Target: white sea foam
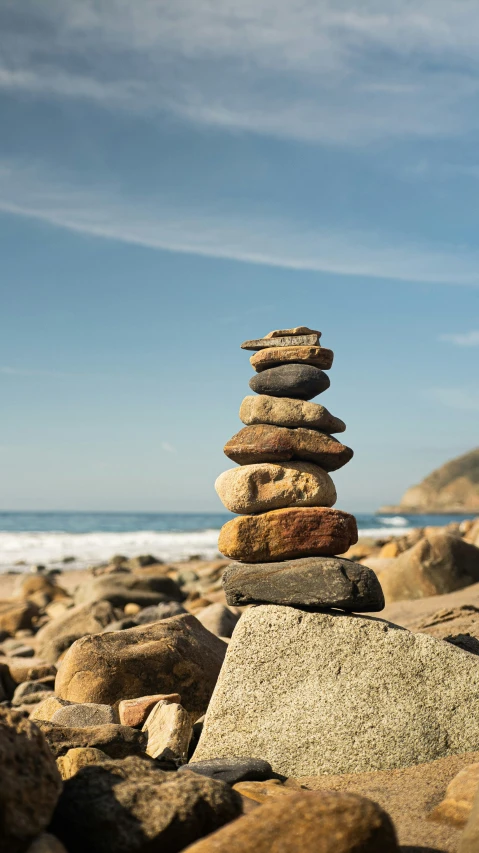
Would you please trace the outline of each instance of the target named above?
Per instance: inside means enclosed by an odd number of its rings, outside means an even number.
[[[204,559],[215,559],[218,555],[217,541],[219,530],[211,529],[190,532],[162,532],[148,531],[71,533],[65,532],[0,532],[0,572],[13,567],[16,562],[23,561],[27,570],[31,564],[43,564],[53,567],[62,567],[64,558],[75,557],[74,561],[68,563],[67,568],[83,568],[90,565],[107,561],[115,554],[122,554],[128,557],[149,553],[166,561],[179,561],[197,555]]]

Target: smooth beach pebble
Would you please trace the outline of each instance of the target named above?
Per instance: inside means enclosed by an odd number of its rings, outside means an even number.
[[[310,507],[276,509],[264,514],[239,516],[225,524],[221,529],[218,542],[219,551],[229,558],[246,562],[258,563],[268,561],[277,561],[306,556],[332,555],[346,552],[349,547],[357,542],[358,537],[356,521],[353,515],[334,509]]]
[[[290,462],[285,464],[263,463],[246,465],[223,472],[215,481],[215,489],[226,508],[235,513],[246,514],[293,506],[332,506],[336,500],[336,492],[333,481],[323,469],[310,462]]]
[[[261,424],[245,427],[229,440],[223,450],[227,457],[242,465],[264,462],[280,462],[298,459],[314,462],[325,471],[337,470],[350,461],[353,455],[353,450],[329,435],[318,431],[301,428],[293,429]]]
[[[255,353],[250,359],[250,363],[257,372],[261,372],[267,369],[286,363],[294,363],[307,364],[324,369],[328,369],[332,366],[334,355],[332,350],[316,346],[286,346],[288,347],[271,348],[265,349]]]
[[[325,391],[330,385],[330,381],[327,375],[318,368],[307,364],[285,364],[265,370],[251,378],[249,385],[252,390],[259,394],[267,394],[280,397],[289,397],[308,400]]]
[[[262,424],[268,424],[293,428],[300,427],[319,430],[328,434],[344,432],[347,425],[340,419],[335,417],[322,405],[302,400],[264,395],[247,395],[240,406],[239,417],[245,425]]]

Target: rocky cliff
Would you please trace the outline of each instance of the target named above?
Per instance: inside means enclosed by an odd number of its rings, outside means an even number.
[[[448,462],[428,475],[421,483],[408,489],[397,506],[382,507],[380,512],[401,512],[410,514],[449,513],[468,513],[479,512],[479,447],[467,453]]]

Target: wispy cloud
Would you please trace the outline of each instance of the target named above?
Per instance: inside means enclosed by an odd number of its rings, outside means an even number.
[[[458,346],[469,347],[479,346],[479,330],[475,330],[464,333],[455,333],[457,334],[450,333],[441,335],[439,339],[445,342],[451,343]]]
[[[166,441],[162,441],[160,446],[162,450],[168,453],[175,453],[177,452],[175,447],[170,443]]]
[[[0,31],[3,39],[0,89],[40,96],[88,99],[106,107],[151,114],[167,111],[189,121],[243,131],[355,145],[379,138],[460,134],[465,128],[479,126],[477,110],[469,108],[479,89],[479,6],[472,0],[422,0],[406,5],[403,0],[362,0],[345,0],[340,4],[332,0],[245,0],[241,4],[223,0],[135,0],[94,0],[81,4],[72,0],[50,0],[42,5],[33,0],[25,0],[20,4],[5,4],[0,13]]]
[[[479,411],[479,389],[474,388],[446,387],[432,388],[430,394],[433,398],[447,408],[451,408],[460,411],[465,411],[474,412]]]
[[[336,230],[312,226],[267,214],[240,217],[232,212],[188,208],[152,206],[143,201],[123,197],[108,187],[91,189],[70,184],[57,184],[53,176],[13,162],[0,164],[0,211],[30,218],[88,236],[134,244],[155,249],[292,269],[417,282],[429,282],[479,286],[479,251],[453,245],[432,246],[401,241],[384,234],[350,229]]]

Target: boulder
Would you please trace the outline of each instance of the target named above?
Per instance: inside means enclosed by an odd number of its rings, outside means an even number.
[[[2,664],[7,666],[11,677],[15,684],[20,684],[26,681],[36,680],[56,674],[56,669],[54,665],[39,657],[25,658],[11,656],[7,656],[0,659]]]
[[[78,639],[89,634],[95,634],[100,632],[109,624],[117,618],[117,614],[109,601],[98,601],[93,603],[83,604],[69,609],[62,615],[48,623],[39,630],[36,636],[36,644],[37,652],[42,658],[54,664],[63,652],[67,649]]]
[[[144,625],[164,619],[183,614],[187,612],[183,606],[177,601],[167,601],[141,609],[134,617],[134,619],[137,625]]]
[[[10,599],[6,601],[0,601],[0,630],[4,631],[13,636],[19,629],[30,629],[39,612],[38,606],[30,601]]]
[[[61,778],[52,755],[43,735],[35,725],[18,713],[0,708],[0,848],[7,853],[24,853],[33,839],[46,829],[50,821],[62,788]]]
[[[137,755],[145,752],[147,741],[145,734],[131,727],[111,724],[75,727],[58,725],[52,722],[37,720],[36,724],[42,731],[55,758],[63,756],[69,749],[91,747],[101,750],[112,758],[121,758],[131,755]]]
[[[267,369],[290,363],[303,364],[307,364],[327,370],[331,368],[334,356],[332,350],[320,346],[302,345],[294,345],[292,346],[268,347],[257,352],[250,358],[250,362],[255,371],[259,373]]]
[[[268,424],[291,428],[300,427],[319,430],[326,433],[337,433],[345,431],[346,426],[343,421],[335,417],[322,405],[297,399],[281,398],[265,395],[247,395],[240,406],[239,416],[242,422],[247,425],[262,424]]]
[[[330,381],[327,375],[320,369],[311,365],[291,364],[284,364],[277,367],[271,368],[253,376],[249,382],[249,386],[254,392],[278,397],[294,398],[308,400],[325,391],[330,385]]]
[[[219,551],[230,559],[254,563],[285,560],[311,556],[326,556],[345,552],[358,538],[356,520],[352,515],[335,509],[310,507],[274,510],[264,514],[240,516],[226,523],[221,529],[218,541]]]
[[[469,819],[462,835],[458,850],[458,853],[477,853],[479,846],[479,792],[477,792]]]
[[[65,589],[55,583],[53,579],[41,574],[34,574],[28,576],[22,580],[21,587],[21,594],[22,598],[27,599],[32,596],[40,593],[46,595],[49,600],[61,599],[69,597]]]
[[[289,776],[346,773],[395,768],[430,761],[443,756],[479,748],[479,719],[476,712],[479,687],[479,659],[452,645],[423,634],[416,634],[376,618],[330,613],[314,613],[265,604],[245,611],[231,639],[218,683],[209,707],[194,760],[246,755],[268,760],[276,772]]]
[[[241,797],[224,783],[192,774],[182,776],[164,771],[138,758],[128,758],[122,761],[111,761],[95,766],[84,767],[66,782],[52,824],[52,830],[64,843],[70,853],[152,853],[157,850],[178,853],[195,840],[210,833],[241,814]]]
[[[18,685],[15,690],[12,700],[12,705],[17,706],[24,704],[28,697],[34,695],[52,691],[53,685],[51,678],[49,678],[45,681],[26,681]]]
[[[258,424],[244,427],[228,441],[224,448],[225,455],[233,461],[241,465],[269,462],[280,463],[295,459],[309,461],[315,463],[327,472],[334,471],[345,465],[353,457],[353,451],[330,435],[311,429],[300,428],[293,429],[265,424]]]
[[[16,687],[16,683],[12,678],[9,667],[3,662],[0,665],[0,702],[11,699],[14,693]]]
[[[257,781],[268,779],[272,776],[272,770],[271,766],[268,762],[254,758],[234,758],[230,759],[213,759],[202,761],[192,761],[189,764],[179,768],[178,773],[186,771],[194,772],[214,779],[218,779],[232,785],[246,780]]]
[[[101,575],[95,578],[88,584],[81,585],[76,592],[75,599],[78,604],[89,604],[103,600],[108,601],[115,607],[122,607],[131,602],[136,603],[143,607],[157,604],[163,601],[183,601],[183,596],[179,587],[174,580],[162,574],[146,576],[142,574],[124,573]]]
[[[231,512],[243,514],[263,512],[274,509],[297,506],[333,506],[337,497],[333,481],[323,469],[311,462],[290,462],[282,465],[273,463],[250,464],[227,470],[218,477],[215,483],[215,489],[226,508]]]
[[[193,615],[186,614],[124,631],[87,636],[75,642],[63,659],[56,678],[56,691],[59,697],[74,702],[95,702],[114,705],[125,699],[132,699],[158,693],[181,693],[183,706],[197,718],[205,712],[220,670],[226,649],[226,644],[206,630]]]
[[[135,699],[120,701],[118,708],[120,723],[123,725],[137,727],[142,726],[153,708],[161,701],[166,702],[181,703],[181,698],[179,694],[174,693],[172,694],[158,694],[151,696],[146,696]]]
[[[253,564],[232,563],[223,574],[223,584],[228,604],[240,606],[257,603],[279,604],[292,606],[329,607],[356,612],[377,612],[384,608],[384,599],[379,581],[373,571],[352,561],[336,557],[312,557],[282,562]]]
[[[388,815],[374,802],[354,794],[327,792],[305,792],[292,792],[290,796],[271,801],[188,848],[184,853],[249,853],[253,850],[257,853],[348,853],[399,853],[394,827]]]
[[[37,721],[35,720],[51,721],[55,713],[63,707],[70,704],[70,703],[64,701],[55,696],[54,696],[41,700],[30,714],[30,720]]]
[[[219,602],[215,602],[196,613],[196,617],[201,624],[209,631],[219,637],[231,637],[239,618],[239,614],[234,614],[230,609]]]
[[[99,749],[91,747],[77,747],[69,749],[64,755],[57,758],[57,765],[63,780],[69,779],[86,766],[101,764],[112,759],[103,751]]]
[[[186,763],[188,756],[188,750],[193,731],[191,718],[187,711],[178,703],[160,701],[153,708],[143,726],[142,730],[147,736],[147,744],[146,753],[152,758],[164,761],[170,761],[179,766]]]
[[[81,704],[69,704],[65,705],[56,711],[51,718],[51,722],[63,726],[77,728],[82,727],[99,726],[118,722],[118,715],[113,708],[109,705],[93,703],[83,703]]]
[[[440,609],[430,616],[411,620],[407,626],[411,630],[429,634],[458,646],[471,653],[479,655],[479,607],[471,604],[466,604],[462,606]]]
[[[444,798],[439,805],[435,807],[429,815],[429,819],[461,828],[465,826],[471,814],[475,797],[479,789],[479,761],[463,768],[452,780],[447,787]]]
[[[380,578],[386,602],[413,599],[452,592],[475,583],[479,581],[479,549],[463,540],[442,532],[431,532],[411,548],[400,554],[390,566],[381,573]]]

